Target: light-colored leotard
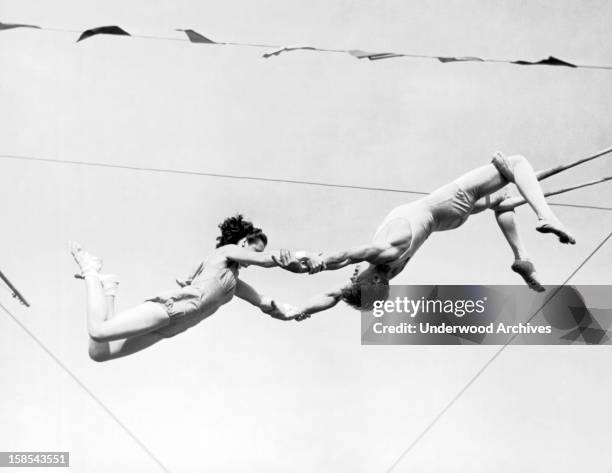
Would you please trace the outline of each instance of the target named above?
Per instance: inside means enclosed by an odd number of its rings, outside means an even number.
[[[238,275],[238,266],[234,264],[228,264],[227,258],[220,251],[216,251],[208,258],[202,262],[198,266],[188,279],[179,283],[184,286],[174,290],[168,291],[148,300],[162,304],[170,317],[170,324],[155,332],[167,337],[173,336],[188,329],[214,313],[223,305],[231,300],[234,294]]]
[[[416,201],[396,207],[387,215],[376,231],[373,241],[405,246],[405,250],[400,257],[388,266],[401,269],[433,232],[453,229],[458,227],[466,221],[479,197],[473,192],[466,191],[455,181],[440,188],[428,195]]]

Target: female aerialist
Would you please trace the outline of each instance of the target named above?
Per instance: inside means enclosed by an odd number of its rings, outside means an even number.
[[[307,271],[304,264],[289,261],[285,258],[276,258],[271,252],[264,252],[267,242],[267,236],[240,215],[227,219],[219,225],[222,234],[217,238],[217,249],[201,263],[187,280],[177,282],[180,287],[148,300],[139,306],[114,314],[114,300],[118,284],[117,276],[99,274],[102,264],[100,259],[86,252],[76,243],[71,243],[70,250],[81,271],[77,276],[85,280],[87,292],[87,321],[89,336],[89,356],[96,361],[105,361],[129,355],[153,345],[162,339],[171,337],[188,329],[214,313],[235,295],[259,308],[263,312],[281,320],[288,320],[287,311],[295,312],[290,306],[279,304],[270,298],[260,295],[249,285],[238,278],[239,268],[256,265],[268,268],[277,266],[279,260],[285,269],[296,272]]]
[[[293,255],[289,251],[283,250],[283,261],[278,260],[281,266],[295,265],[297,261],[308,265],[313,273],[322,270],[335,270],[352,264],[365,262],[370,264],[357,267],[349,284],[316,297],[302,307],[295,308],[299,314],[296,319],[301,320],[313,313],[331,308],[341,300],[358,309],[364,309],[362,302],[362,288],[367,288],[376,299],[386,299],[389,288],[389,281],[400,273],[418,249],[433,232],[455,229],[466,221],[470,215],[489,209],[494,209],[497,221],[515,256],[512,270],[518,273],[533,290],[544,291],[537,278],[533,264],[529,260],[516,229],[513,210],[504,208],[504,201],[508,200],[504,187],[510,182],[514,183],[525,200],[533,209],[538,218],[536,231],[555,234],[562,243],[575,244],[575,239],[554,214],[547,203],[538,181],[538,177],[528,161],[522,156],[505,157],[500,152],[493,157],[492,163],[473,170],[417,201],[394,208],[385,218],[373,237],[372,243],[333,253],[312,254],[300,252]],[[561,170],[557,169],[544,171],[546,177]]]

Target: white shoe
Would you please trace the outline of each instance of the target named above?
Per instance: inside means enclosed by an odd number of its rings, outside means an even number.
[[[69,242],[69,248],[71,253],[81,271],[80,275],[84,277],[89,274],[98,274],[102,267],[102,260],[99,258],[87,252],[85,252],[79,244],[75,242]]]

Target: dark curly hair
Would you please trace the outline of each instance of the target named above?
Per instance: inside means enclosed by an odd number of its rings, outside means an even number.
[[[356,267],[349,284],[341,289],[341,299],[347,304],[355,309],[367,311],[372,309],[375,300],[385,300],[388,298],[389,290],[388,284],[380,283],[367,283],[360,281],[358,274],[359,272],[359,267]]]
[[[243,215],[239,214],[227,218],[221,223],[218,226],[221,231],[221,235],[217,237],[217,243],[216,248],[230,244],[237,244],[241,239],[246,237],[249,243],[259,240],[263,242],[266,246],[268,241],[267,237],[260,228],[254,227],[252,223],[244,219]]]

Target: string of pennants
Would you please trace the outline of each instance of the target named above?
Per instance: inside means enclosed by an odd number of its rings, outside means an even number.
[[[283,46],[263,44],[232,42],[223,42],[215,41],[191,29],[176,29],[185,34],[188,42],[200,44],[249,47],[264,48],[272,49],[273,51],[263,54],[264,59],[295,51],[307,51],[337,53],[346,53],[358,59],[367,59],[375,61],[393,58],[409,58],[432,59],[436,60],[443,64],[457,62],[504,63],[525,66],[558,66],[570,68],[583,68],[612,70],[612,66],[596,65],[579,65],[552,56],[542,59],[533,61],[521,59],[515,60],[484,58],[469,56],[441,56],[393,52],[375,52],[356,49],[328,49],[309,46]],[[41,27],[36,25],[0,22],[0,31],[18,28],[29,28],[50,31],[80,33],[77,42],[85,40],[98,35],[105,35],[126,36],[150,39],[177,40],[177,38],[154,36],[144,36],[131,34],[119,26],[105,26],[88,29],[84,31],[62,30]]]

